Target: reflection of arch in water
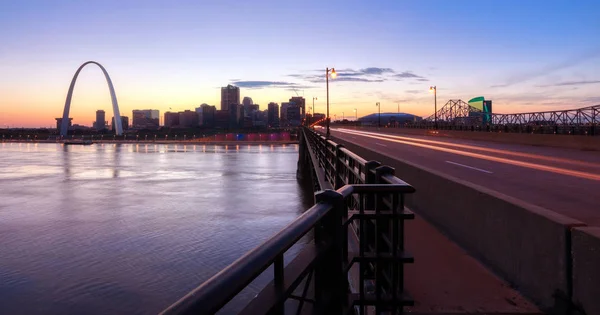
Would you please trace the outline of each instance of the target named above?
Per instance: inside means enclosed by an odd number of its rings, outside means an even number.
[[[113,109],[114,123],[115,127],[116,135],[122,135],[123,132],[121,119],[116,96],[112,82],[106,70],[102,65],[97,62],[93,61],[89,61],[82,64],[77,70],[72,79],[68,92],[65,104],[61,126],[60,135],[66,137],[67,135],[69,118],[69,114],[72,95],[77,78],[80,72],[86,65],[90,64],[94,64],[98,66],[103,72],[107,82],[110,92]]]

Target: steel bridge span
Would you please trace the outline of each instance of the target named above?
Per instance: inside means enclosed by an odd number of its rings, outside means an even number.
[[[509,114],[485,113],[463,101],[459,100],[450,100],[434,114],[426,118],[420,123],[412,124],[412,126],[430,126],[435,125],[435,119],[437,115],[437,125],[442,128],[461,129],[479,129],[503,131],[532,132],[536,131],[544,133],[599,135],[598,126],[600,122],[600,105],[591,106],[574,109]]]

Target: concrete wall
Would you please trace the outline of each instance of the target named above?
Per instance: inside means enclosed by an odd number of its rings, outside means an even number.
[[[417,192],[407,197],[407,206],[430,221],[458,243],[537,303],[544,309],[548,310],[556,308],[555,292],[559,292],[566,297],[569,291],[570,243],[570,231],[572,227],[584,225],[581,222],[561,215],[520,201],[479,186],[424,168],[335,139],[334,141],[344,144],[347,148],[369,160],[377,160],[396,169],[396,176],[406,181],[415,187]]]
[[[436,131],[424,129],[394,128],[384,128],[384,132],[397,133],[411,135],[419,135],[437,137],[442,137],[495,142],[527,145],[557,147],[581,150],[600,151],[600,136],[583,136],[579,135],[575,136],[565,135],[541,134],[513,133],[481,132],[446,130],[440,130]],[[349,129],[355,128],[367,131],[376,131],[377,127],[356,127],[350,126]]]
[[[596,227],[581,227],[573,230],[572,235],[573,277],[573,301],[582,308],[585,314],[600,314],[600,228]]]

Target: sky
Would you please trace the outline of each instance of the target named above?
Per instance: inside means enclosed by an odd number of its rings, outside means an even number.
[[[114,84],[121,115],[130,116],[133,109],[159,109],[161,113],[195,108],[204,103],[220,106],[220,87],[233,84],[241,88],[241,97],[249,96],[264,110],[269,102],[281,103],[296,95],[305,96],[310,107],[315,96],[315,112],[324,113],[326,104],[325,67],[335,68],[339,76],[329,83],[331,115],[353,119],[355,109],[360,117],[377,111],[376,102],[382,103],[382,112],[405,112],[427,117],[434,112],[434,95],[428,91],[431,85],[437,86],[438,109],[450,99],[468,100],[481,95],[493,101],[493,112],[506,113],[559,110],[600,105],[600,0],[561,1],[515,0],[344,1],[230,0],[161,1],[94,0],[0,0],[0,127],[51,127],[62,114],[69,85],[77,68],[88,60],[98,61],[106,68]],[[113,116],[110,95],[101,69],[89,64],[80,73],[75,87],[70,116],[76,124],[91,125],[97,109],[106,110],[107,121]]]

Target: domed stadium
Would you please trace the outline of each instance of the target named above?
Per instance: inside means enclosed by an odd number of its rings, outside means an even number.
[[[422,117],[416,116],[411,114],[403,113],[374,113],[369,115],[361,117],[357,120],[363,125],[378,124],[380,118],[382,120],[379,122],[383,125],[398,123],[418,122],[422,120]]]

